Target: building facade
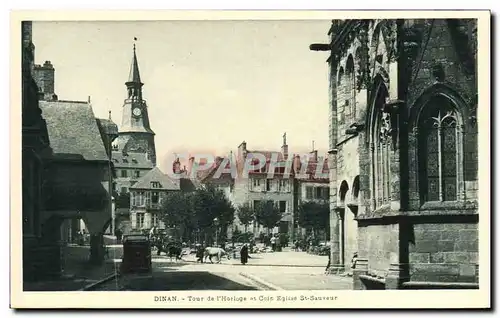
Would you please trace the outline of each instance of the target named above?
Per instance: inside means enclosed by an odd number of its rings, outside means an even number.
[[[104,256],[103,237],[105,230],[109,228],[112,220],[112,194],[113,166],[109,159],[110,142],[106,148],[106,142],[111,136],[105,135],[106,131],[94,115],[91,105],[87,102],[58,100],[56,101],[40,101],[42,115],[47,124],[51,154],[44,159],[44,189],[43,233],[47,240],[62,243],[70,242],[80,229],[80,219],[90,235],[91,253],[91,259],[96,262],[102,261]]]
[[[295,212],[296,217],[300,213],[299,208],[303,203],[310,202],[314,202],[320,204],[329,204],[329,200],[330,196],[329,191],[330,189],[328,163],[328,157],[326,156],[319,158],[317,150],[313,150],[307,160],[300,160],[299,156],[295,155],[293,166],[294,176],[293,185],[294,183],[294,194],[296,211]],[[306,229],[297,224],[297,230],[302,236],[306,234]],[[325,231],[320,234],[320,238],[326,241],[330,238],[323,235],[328,231]],[[307,213],[307,211],[303,211],[303,213]]]
[[[478,151],[476,114],[477,106],[477,85],[476,54],[477,50],[476,21],[452,19],[390,20],[334,20],[329,32],[330,44],[312,44],[311,49],[332,52],[328,60],[330,71],[330,150],[329,155],[330,177],[332,262],[336,271],[351,267],[349,249],[356,250],[358,255],[353,274],[355,289],[383,288],[390,289],[407,288],[456,287],[461,283],[469,283],[474,287],[477,281],[478,247],[477,157]],[[342,251],[345,240],[339,229],[352,218],[357,224],[353,239],[357,244]]]
[[[44,206],[42,190],[43,180],[43,157],[45,152],[49,151],[49,141],[46,123],[39,107],[38,85],[34,76],[34,59],[35,47],[32,41],[32,21],[23,21],[22,26],[22,144],[22,213],[23,255],[22,259],[23,281],[31,281],[39,279],[47,274],[44,262],[42,235],[42,219]]]
[[[138,180],[134,185],[130,187],[130,208],[131,230],[147,230],[154,226],[160,229],[165,229],[165,225],[160,215],[162,199],[170,192],[181,191],[180,180],[173,179],[166,175],[157,167],[155,167]]]
[[[107,129],[102,130],[88,102],[60,101],[54,93],[54,69],[50,62],[46,61],[43,67],[34,64],[34,46],[32,42],[32,22],[22,22],[23,36],[23,85],[22,89],[23,99],[22,115],[23,121],[22,141],[23,145],[23,239],[23,261],[24,281],[41,280],[61,275],[64,255],[62,247],[70,240],[72,226],[79,224],[78,220],[83,220],[91,235],[90,261],[101,262],[104,258],[104,249],[102,245],[103,234],[111,219],[111,193],[110,195],[112,165],[107,152],[106,139],[113,137],[106,134]]]
[[[294,226],[293,213],[294,209],[293,176],[291,169],[291,160],[288,160],[288,146],[286,142],[286,136],[284,136],[281,152],[275,151],[248,150],[246,142],[242,142],[238,148],[236,163],[238,173],[235,181],[234,192],[234,201],[236,206],[240,206],[246,203],[254,208],[263,201],[273,201],[278,207],[283,216],[277,227],[272,230],[276,232],[286,233],[293,237]],[[255,221],[251,226],[255,236],[265,232],[264,228]],[[259,161],[259,157],[265,158],[266,162],[261,164]],[[287,170],[287,163],[289,166]]]
[[[181,168],[179,158],[173,162],[172,171],[166,174],[161,171],[158,167],[154,167],[143,176],[138,179],[136,183],[129,188],[130,194],[130,228],[124,229],[124,232],[148,230],[154,227],[163,230],[167,229],[162,219],[161,215],[164,211],[162,209],[162,202],[166,195],[173,192],[191,192],[196,190],[199,186],[197,182],[186,176],[186,170]],[[176,177],[171,177],[171,173],[175,173]]]

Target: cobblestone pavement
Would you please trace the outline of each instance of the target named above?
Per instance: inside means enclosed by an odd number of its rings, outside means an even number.
[[[122,277],[99,286],[98,290],[230,290],[329,290],[352,289],[352,278],[324,274],[323,257],[306,254],[289,255],[288,261],[281,260],[277,255],[287,256],[286,252],[272,254],[259,254],[259,258],[251,258],[249,265],[241,265],[233,259],[229,260],[225,259],[219,264],[203,263],[195,263],[192,256],[185,257],[187,261],[171,262],[167,256],[153,257],[153,273],[152,278],[138,275]],[[290,261],[301,259],[302,266],[291,266]],[[259,262],[257,267],[250,264],[255,261]],[[294,254],[297,252],[288,252]]]
[[[305,252],[284,251],[282,252],[251,254],[248,263],[249,266],[272,266],[313,267],[320,267],[324,269],[328,262],[328,257],[309,254]],[[231,252],[229,261],[224,257],[222,263],[227,264],[240,264],[239,257],[239,252],[233,255]],[[193,254],[182,257],[188,261],[196,262],[196,260]]]

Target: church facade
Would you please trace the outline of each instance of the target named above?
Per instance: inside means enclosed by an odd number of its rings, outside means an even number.
[[[130,216],[130,193],[129,189],[140,179],[156,166],[155,134],[150,126],[147,102],[143,98],[142,90],[143,84],[141,80],[135,46],[134,44],[133,52],[133,56],[128,79],[126,83],[127,95],[122,108],[122,118],[118,136],[113,142],[112,158],[115,169],[116,178],[114,184],[115,208],[115,227],[127,232],[132,228],[132,224]]]
[[[329,150],[332,262],[334,271],[352,271],[355,289],[454,288],[477,288],[478,276],[478,151],[476,111],[477,107],[477,51],[476,20],[450,19],[390,20],[333,20],[329,34],[330,42],[326,44],[311,44],[310,50],[331,52],[328,62],[330,75],[330,140]]]

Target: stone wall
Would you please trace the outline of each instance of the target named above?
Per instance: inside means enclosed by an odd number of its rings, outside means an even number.
[[[476,282],[476,264],[478,264],[478,229],[477,224],[471,223],[443,223],[439,224],[413,224],[414,242],[409,243],[410,281],[451,282]]]
[[[368,260],[368,273],[376,275],[376,276],[385,277],[391,263],[399,263],[399,224],[377,225],[369,225],[361,224],[358,228],[358,232],[359,254]]]

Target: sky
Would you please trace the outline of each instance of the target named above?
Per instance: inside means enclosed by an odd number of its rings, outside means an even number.
[[[132,48],[135,40],[144,98],[147,102],[151,127],[156,134],[155,138],[158,163],[161,169],[173,153],[206,153],[225,156],[231,151],[235,152],[242,141],[246,141],[248,150],[280,150],[283,133],[287,134],[289,152],[301,153],[311,151],[313,142],[319,153],[326,153],[328,145],[328,81],[327,52],[316,52],[308,50],[311,43],[326,43],[330,20],[249,21],[153,21],[129,22],[125,21],[39,22],[33,22],[33,41],[35,45],[35,60],[38,65],[49,59],[55,67],[55,92],[61,100],[87,100],[89,95],[96,118],[107,118],[110,110],[114,122],[120,125],[128,75],[132,58]]]

